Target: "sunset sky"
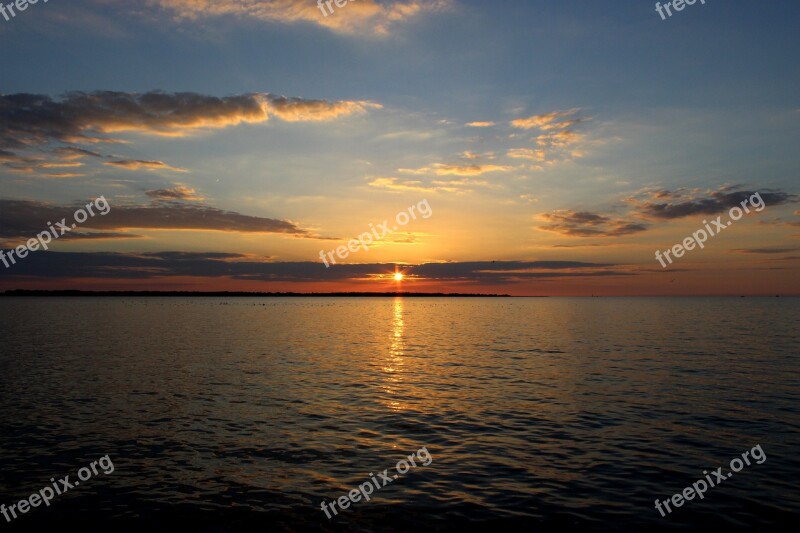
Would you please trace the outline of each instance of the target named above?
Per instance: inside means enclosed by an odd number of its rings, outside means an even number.
[[[697,2],[663,21],[648,1],[443,0],[353,1],[324,17],[314,0],[52,0],[31,5],[0,25],[0,248],[15,248],[101,195],[111,204],[109,215],[90,218],[74,231],[7,268],[0,264],[0,288],[295,291],[417,291],[559,295],[800,295],[800,148],[799,3],[734,0]],[[663,269],[654,252],[668,249],[758,191],[765,204]],[[432,211],[327,269],[319,255],[342,245],[425,200]]]

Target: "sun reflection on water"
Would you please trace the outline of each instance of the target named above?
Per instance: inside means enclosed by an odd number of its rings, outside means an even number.
[[[404,354],[405,347],[404,342],[403,297],[398,296],[394,301],[392,326],[389,351],[387,360],[383,368],[385,375],[383,389],[386,395],[390,399],[385,403],[390,409],[398,411],[403,409],[401,402],[397,401],[398,394],[402,389],[403,375],[405,363]]]

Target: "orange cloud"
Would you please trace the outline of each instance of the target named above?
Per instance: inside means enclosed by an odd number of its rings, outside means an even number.
[[[155,170],[167,170],[177,172],[187,172],[187,169],[172,166],[161,161],[133,160],[120,160],[103,163],[106,165],[129,170],[146,170],[150,171]]]
[[[406,191],[433,193],[437,192],[458,193],[472,192],[471,187],[489,187],[490,183],[483,181],[464,178],[452,180],[433,180],[430,185],[418,180],[404,180],[394,177],[378,177],[371,180],[368,185],[373,187],[386,189],[399,192]]]
[[[330,102],[322,100],[307,100],[296,98],[275,97],[271,96],[268,99],[268,111],[285,122],[315,122],[328,121],[346,116],[365,113],[368,109],[382,109],[381,105],[376,103],[364,101],[348,101]]]
[[[381,2],[373,0],[352,0],[342,7],[331,4],[335,13],[331,14],[326,10],[327,16],[320,10],[316,2],[306,0],[148,0],[148,3],[174,12],[177,18],[192,20],[211,17],[230,16],[267,22],[288,24],[305,22],[315,24],[343,34],[364,34],[385,35],[389,33],[392,26],[429,12],[435,12],[447,8],[451,4],[451,0],[408,0],[404,1],[392,0]]]
[[[567,130],[562,130],[557,132],[542,134],[537,137],[537,143],[541,146],[560,148],[565,148],[578,142],[583,140],[584,136],[582,134]]]
[[[577,120],[561,121],[560,119],[573,115],[581,110],[576,108],[564,111],[559,111],[543,114],[539,114],[524,118],[516,119],[510,122],[513,127],[527,130],[536,128],[544,130],[555,129],[562,129],[568,127],[577,123]]]
[[[540,150],[526,149],[521,148],[519,149],[510,149],[507,153],[508,157],[519,159],[527,159],[540,162],[546,160],[546,153],[544,150]]]
[[[435,163],[435,164],[417,169],[399,169],[399,172],[409,174],[419,175],[430,174],[441,176],[453,175],[456,176],[478,176],[486,173],[497,172],[506,172],[512,170],[513,167],[509,166],[487,164],[487,165],[476,164],[464,165]]]
[[[201,201],[205,199],[201,196],[199,196],[194,188],[181,185],[180,185],[167,189],[163,189],[149,190],[145,192],[147,196],[155,200],[165,200],[172,201],[176,200],[195,201]]]

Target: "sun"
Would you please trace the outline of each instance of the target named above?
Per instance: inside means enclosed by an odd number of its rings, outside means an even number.
[[[404,279],[404,275],[400,272],[396,272],[394,275],[394,280],[398,282],[402,281]]]

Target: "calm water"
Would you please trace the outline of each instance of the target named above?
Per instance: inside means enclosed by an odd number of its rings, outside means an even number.
[[[205,531],[297,530],[412,531],[460,529],[468,523],[545,529],[636,530],[705,528],[787,530],[800,525],[800,299],[604,299],[201,299],[0,299],[0,503],[10,505],[62,477],[108,454],[116,471],[97,476],[9,524],[0,516],[0,527],[13,531],[77,521],[89,530],[102,530],[110,524],[135,528],[174,525]],[[760,443],[768,460],[749,467],[663,519],[653,506],[656,498],[664,500],[713,470]],[[335,499],[424,446],[434,458],[329,521],[319,503]]]

